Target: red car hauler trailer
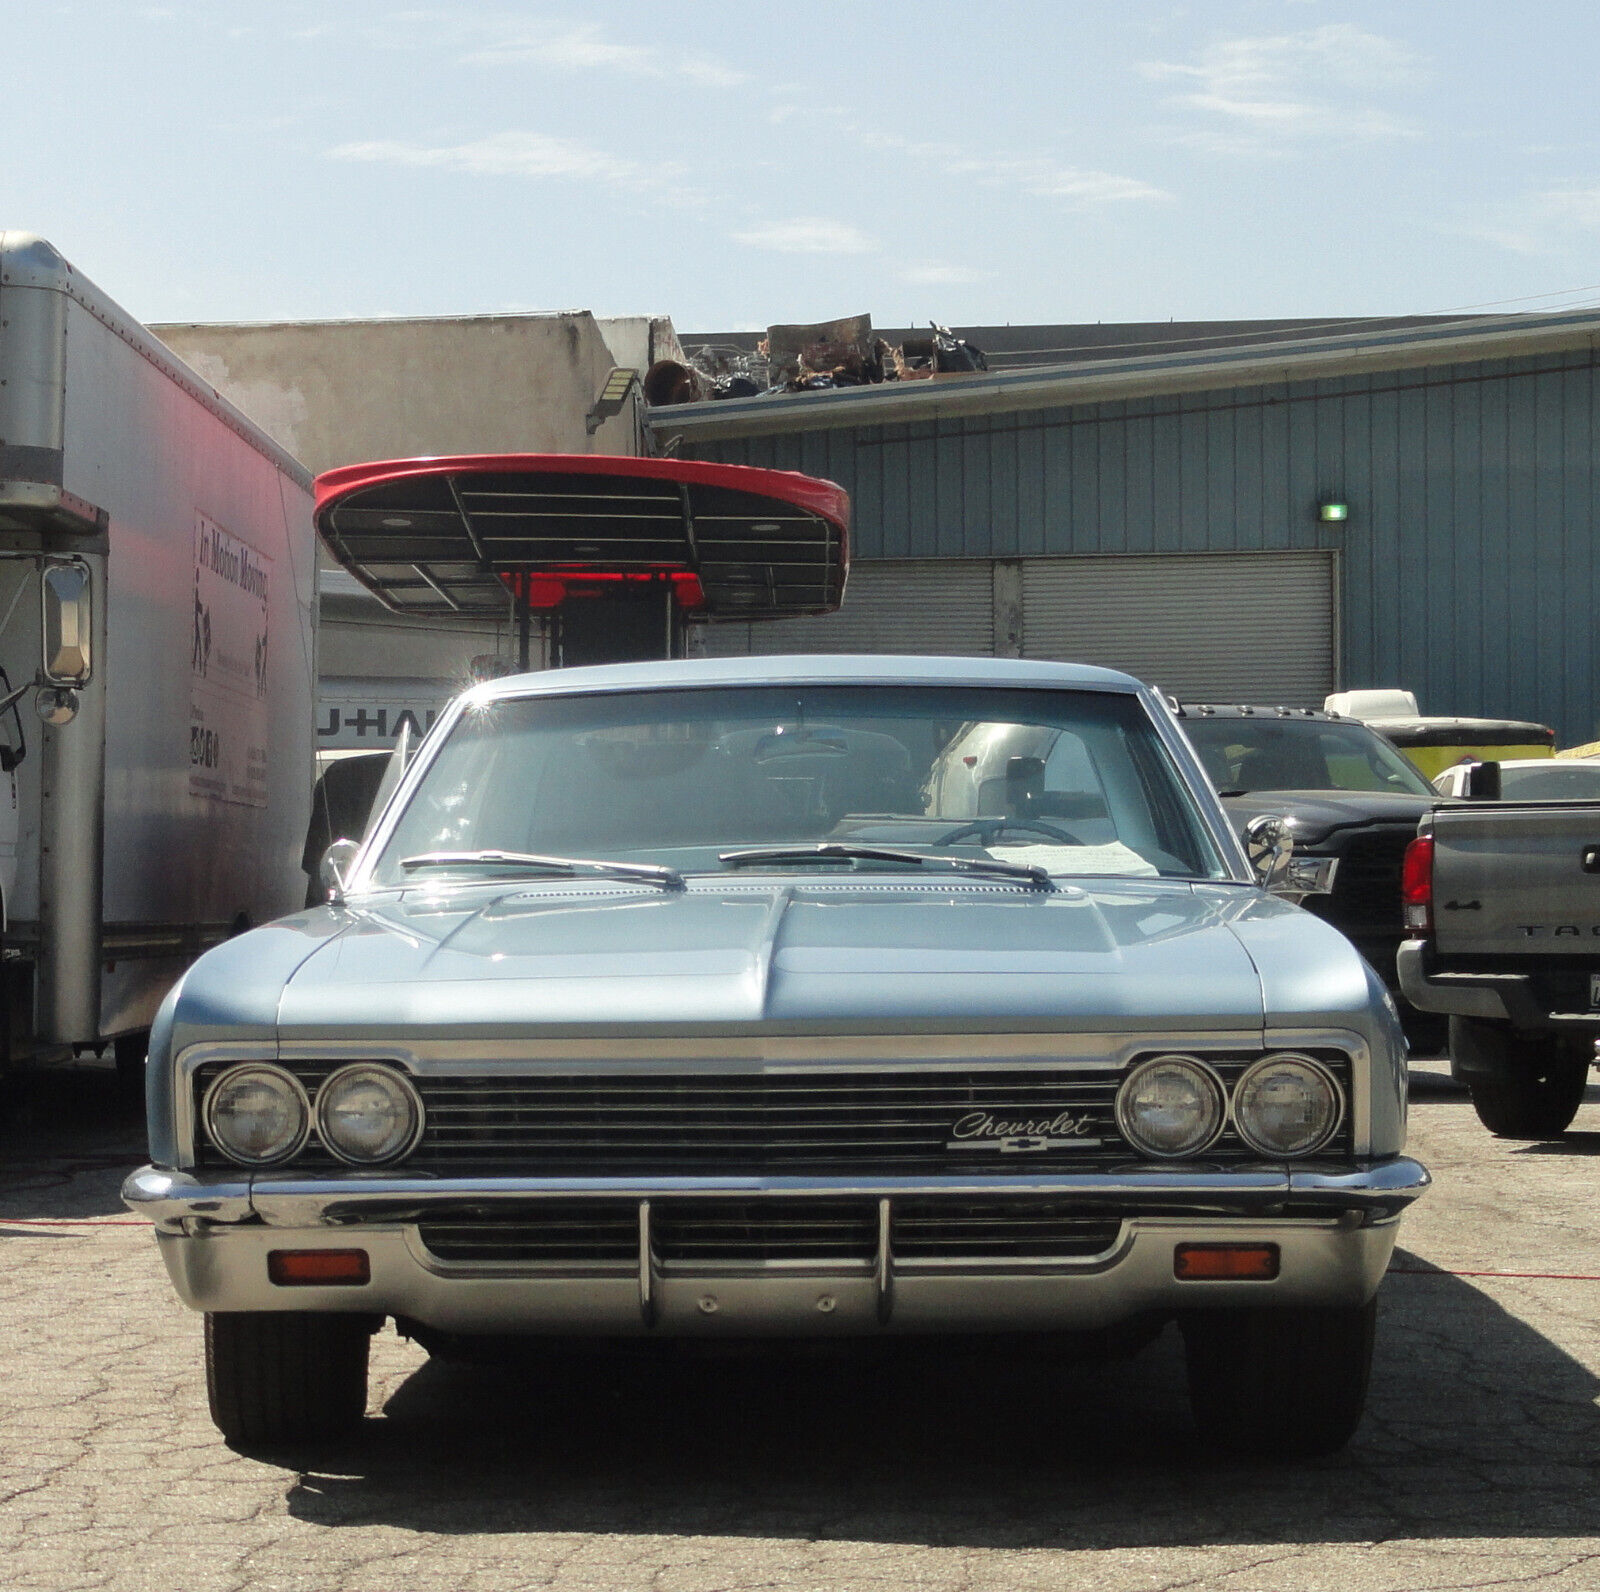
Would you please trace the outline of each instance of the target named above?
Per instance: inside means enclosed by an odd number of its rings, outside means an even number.
[[[842,603],[848,570],[849,496],[834,483],[791,472],[683,460],[585,455],[499,455],[417,459],[355,465],[324,473],[316,482],[316,524],[335,558],[394,612],[418,616],[516,620],[520,667],[530,668],[536,615],[541,620],[548,663],[568,666],[684,656],[687,626],[719,619],[751,620],[828,613]]]

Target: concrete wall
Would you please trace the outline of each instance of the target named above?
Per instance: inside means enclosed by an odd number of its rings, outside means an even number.
[[[642,377],[655,362],[664,358],[683,363],[686,356],[669,318],[644,316],[599,318],[597,322],[616,366],[637,370]]]
[[[313,471],[375,459],[451,453],[544,452],[637,454],[640,450],[636,415],[626,410],[589,437],[583,421],[614,362],[600,326],[590,313],[248,325],[161,325],[150,330]]]

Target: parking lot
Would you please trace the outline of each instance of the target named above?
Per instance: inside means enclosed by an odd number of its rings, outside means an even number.
[[[1267,1468],[1220,1461],[1196,1445],[1184,1403],[1181,1359],[1171,1331],[1131,1363],[1071,1365],[995,1351],[905,1351],[885,1361],[738,1359],[539,1364],[489,1370],[436,1365],[388,1329],[375,1341],[371,1415],[357,1441],[322,1451],[238,1453],[222,1445],[207,1418],[198,1321],[174,1300],[148,1234],[116,1198],[122,1172],[140,1156],[140,1126],[102,1074],[37,1079],[9,1109],[0,1150],[0,1313],[6,1350],[0,1392],[0,1580],[7,1588],[297,1592],[646,1587],[671,1592],[797,1587],[1252,1589],[1591,1588],[1600,1582],[1600,1326],[1595,1181],[1600,1159],[1600,1087],[1559,1145],[1492,1141],[1437,1062],[1414,1066],[1412,1150],[1434,1170],[1437,1187],[1408,1219],[1384,1299],[1371,1413],[1348,1452],[1329,1461]]]

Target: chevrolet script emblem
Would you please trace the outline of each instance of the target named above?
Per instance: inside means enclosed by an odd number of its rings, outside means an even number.
[[[1099,1147],[1101,1139],[1087,1136],[1091,1123],[1089,1116],[1066,1111],[1048,1118],[998,1117],[987,1111],[975,1111],[960,1118],[952,1126],[946,1148],[952,1150],[983,1150],[1017,1154],[1040,1153],[1056,1149]]]

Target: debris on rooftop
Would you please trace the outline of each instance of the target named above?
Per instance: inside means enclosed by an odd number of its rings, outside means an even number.
[[[930,323],[930,335],[907,338],[897,346],[873,334],[870,315],[858,315],[807,325],[772,325],[754,349],[708,345],[687,348],[684,360],[659,359],[646,374],[643,394],[652,408],[701,401],[806,392],[982,372],[989,368],[983,352],[941,325]]]

